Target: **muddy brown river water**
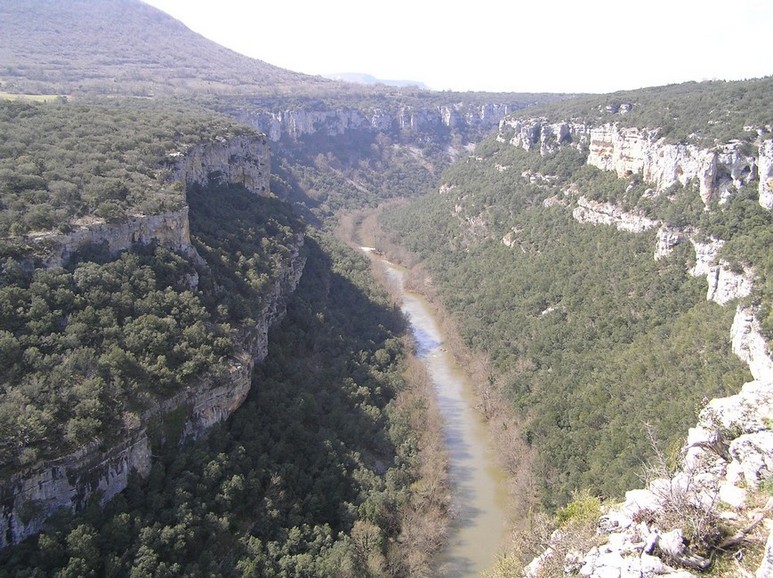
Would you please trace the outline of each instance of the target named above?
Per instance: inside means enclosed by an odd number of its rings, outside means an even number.
[[[417,355],[427,365],[444,421],[445,439],[449,457],[455,516],[447,547],[442,553],[437,564],[437,577],[476,577],[494,564],[505,534],[506,483],[505,474],[497,465],[484,420],[476,410],[471,383],[466,375],[443,346],[443,337],[427,303],[419,295],[405,290],[403,281],[404,271],[399,267],[382,259],[388,279],[402,294],[402,310],[408,317],[417,348]]]

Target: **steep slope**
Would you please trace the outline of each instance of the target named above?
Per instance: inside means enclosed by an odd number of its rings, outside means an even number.
[[[35,0],[28,2],[1,0],[0,5],[0,61],[4,62],[0,76],[0,92],[46,94],[83,94],[153,96],[197,93],[218,94],[286,93],[301,88],[309,89],[336,84],[324,79],[296,73],[238,54],[200,36],[166,14],[137,0]]]

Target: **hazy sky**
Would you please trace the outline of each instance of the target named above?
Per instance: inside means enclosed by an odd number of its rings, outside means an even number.
[[[773,0],[474,0],[467,2],[431,0],[389,0],[385,2],[358,0],[144,0],[185,23],[189,28],[231,49],[293,71],[314,74],[364,72],[381,79],[405,79],[421,81],[433,89],[500,91],[603,92],[693,80],[754,78],[773,74]]]

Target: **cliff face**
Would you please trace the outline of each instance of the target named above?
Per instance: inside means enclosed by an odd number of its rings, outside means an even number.
[[[266,294],[264,309],[253,326],[242,330],[237,342],[241,348],[223,371],[215,375],[206,375],[184,390],[160,402],[140,415],[139,425],[125,438],[113,443],[105,450],[105,440],[97,441],[67,456],[37,464],[0,482],[0,548],[16,543],[41,530],[49,517],[58,509],[78,510],[96,495],[103,505],[125,488],[132,470],[144,477],[149,473],[151,464],[150,438],[154,432],[163,431],[165,422],[172,420],[181,422],[181,439],[200,437],[213,425],[228,418],[245,400],[250,388],[254,365],[264,360],[268,350],[269,327],[283,316],[287,299],[293,292],[302,274],[305,261],[301,254],[304,238],[302,234],[296,237],[294,248],[275,272],[274,282]],[[185,252],[201,260],[191,245],[187,206],[179,211],[135,218],[120,224],[93,223],[76,229],[72,234],[42,237],[36,241],[48,249],[47,266],[60,266],[75,250],[89,243],[105,243],[113,253],[128,248],[133,244],[156,241],[173,250]],[[205,183],[208,176],[243,184],[260,195],[268,192],[268,148],[264,140],[250,143],[245,138],[223,143],[202,145],[191,150],[191,156],[180,160],[175,176],[185,183]]]
[[[659,136],[659,130],[620,126],[609,123],[598,126],[574,122],[549,123],[544,119],[507,118],[500,123],[498,140],[529,150],[538,150],[544,155],[562,146],[586,147],[589,151],[587,163],[603,170],[612,170],[622,177],[640,173],[644,180],[654,184],[658,193],[677,183],[686,185],[691,181],[697,181],[701,197],[706,205],[712,202],[725,200],[741,187],[752,186],[758,188],[760,204],[767,208],[773,207],[773,140],[759,138],[756,145],[752,147],[738,141],[729,142],[710,150],[689,144],[671,144]]]
[[[270,173],[270,152],[266,138],[257,138],[250,136],[238,136],[233,138],[198,144],[185,152],[175,153],[176,165],[173,178],[187,186],[194,183],[203,185],[212,180],[244,185],[247,189],[258,195],[265,195],[269,193]]]
[[[177,210],[154,215],[130,217],[125,223],[109,223],[97,221],[76,223],[75,230],[67,234],[42,234],[28,236],[24,239],[28,245],[39,248],[44,255],[43,266],[50,267],[63,266],[77,250],[89,245],[98,245],[105,244],[112,254],[128,249],[135,243],[146,244],[155,241],[172,250],[190,254],[193,250],[190,243],[190,235],[188,215],[188,206]]]
[[[405,106],[352,108],[345,107],[311,110],[301,110],[267,111],[236,115],[266,134],[271,141],[276,142],[284,136],[294,139],[318,133],[328,136],[342,135],[349,131],[364,130],[375,132],[389,132],[403,130],[425,131],[450,130],[461,132],[494,129],[505,116],[515,110],[512,105],[497,103],[481,105],[472,105],[461,103],[455,103],[440,106],[422,107]]]

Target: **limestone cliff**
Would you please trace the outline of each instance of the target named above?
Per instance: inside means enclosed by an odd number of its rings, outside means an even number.
[[[172,159],[176,161],[173,179],[187,186],[194,183],[205,184],[213,179],[229,183],[244,185],[247,189],[259,195],[265,195],[269,193],[270,171],[270,153],[266,137],[238,136],[233,138],[224,138],[210,142],[201,143],[183,152],[174,153]]]
[[[627,213],[610,203],[603,203],[580,197],[577,200],[577,205],[573,212],[574,219],[582,223],[612,225],[621,230],[635,233],[642,232],[658,226],[658,222],[643,216]]]
[[[620,177],[638,174],[646,181],[654,184],[657,191],[663,191],[677,183],[685,185],[692,181],[697,182],[701,197],[707,206],[714,201],[724,201],[741,187],[752,186],[758,188],[760,204],[767,208],[773,207],[773,141],[767,138],[758,137],[754,145],[735,140],[712,148],[704,148],[691,144],[674,144],[661,137],[659,129],[628,127],[608,123],[597,126],[571,121],[552,123],[543,118],[506,118],[500,123],[498,140],[529,150],[539,150],[543,155],[556,150],[560,146],[571,146],[588,149],[588,163],[601,169],[615,171]]]
[[[308,135],[319,134],[330,136],[342,135],[350,131],[364,130],[383,133],[396,132],[401,130],[426,131],[451,130],[455,132],[483,131],[495,129],[504,117],[515,110],[516,106],[500,103],[477,105],[455,102],[450,104],[423,107],[419,106],[397,105],[366,106],[355,108],[349,106],[304,108],[273,111],[266,110],[249,114],[238,112],[236,116],[268,135],[269,140],[275,142],[284,137],[295,139]]]
[[[188,254],[192,254],[187,205],[178,210],[152,215],[134,216],[122,223],[108,223],[98,219],[84,219],[74,223],[74,230],[67,234],[59,234],[43,233],[26,236],[23,240],[37,253],[42,254],[42,265],[48,267],[63,266],[77,250],[90,245],[105,245],[112,254],[128,249],[136,243],[145,244],[154,241],[172,250]]]

